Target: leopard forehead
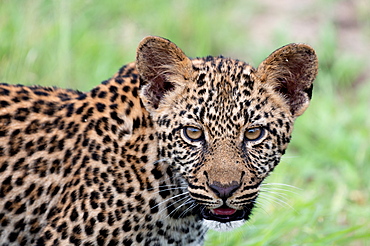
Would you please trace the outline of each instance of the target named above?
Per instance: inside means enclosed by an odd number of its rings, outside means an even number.
[[[254,68],[247,63],[241,61],[228,58],[220,57],[207,57],[205,58],[200,58],[192,60],[193,68],[195,72],[193,80],[194,79],[198,88],[202,86],[202,89],[207,88],[214,91],[221,92],[228,94],[231,94],[233,89],[240,87],[242,82],[248,83],[250,80],[250,74],[253,72]],[[242,84],[244,86],[249,86],[246,84]]]
[[[167,98],[167,102],[161,110],[157,121],[161,127],[163,125],[173,127],[196,123],[209,129],[214,135],[223,136],[229,135],[233,137],[240,132],[241,128],[248,126],[256,126],[269,124],[276,117],[280,117],[282,121],[292,123],[292,119],[289,116],[288,110],[280,98],[275,95],[270,87],[260,82],[254,75],[255,69],[247,63],[241,61],[228,58],[218,57],[208,57],[193,59],[192,61],[194,71],[192,81],[188,82],[178,93],[173,93]]]

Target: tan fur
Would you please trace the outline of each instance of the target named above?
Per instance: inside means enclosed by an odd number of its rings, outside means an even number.
[[[123,67],[113,77],[86,93],[62,89],[0,84],[0,242],[4,245],[76,245],[80,246],[105,245],[202,245],[207,229],[227,230],[240,226],[249,219],[263,181],[279,162],[289,143],[294,121],[308,106],[314,77],[317,72],[317,60],[314,50],[307,45],[291,44],[275,51],[256,69],[242,61],[220,57],[190,59],[171,41],[157,37],[147,37],[138,45],[136,62]],[[194,138],[186,134],[189,127],[196,127],[202,133]],[[246,132],[257,127],[260,133],[253,139],[246,137]]]

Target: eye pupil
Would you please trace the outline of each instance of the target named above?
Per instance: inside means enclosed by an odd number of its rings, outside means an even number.
[[[202,139],[203,137],[203,131],[200,129],[196,127],[193,127],[189,126],[184,128],[184,135],[189,139],[193,141],[198,141]]]
[[[245,135],[246,139],[250,141],[254,141],[258,140],[262,137],[264,132],[262,128],[258,127],[254,127],[256,128],[251,128],[246,130]]]

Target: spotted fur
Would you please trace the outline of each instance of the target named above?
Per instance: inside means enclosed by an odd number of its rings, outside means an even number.
[[[147,37],[139,44],[136,62],[123,67],[119,72],[87,93],[63,89],[0,84],[0,245],[202,245],[207,228],[225,230],[240,226],[249,218],[263,180],[279,162],[290,140],[295,118],[303,113],[310,101],[313,81],[317,72],[317,59],[313,49],[304,44],[291,44],[275,51],[256,69],[241,61],[220,57],[188,59],[179,48],[169,41],[158,37]]]

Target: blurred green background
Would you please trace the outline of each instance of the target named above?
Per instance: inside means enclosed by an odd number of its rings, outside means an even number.
[[[191,57],[220,54],[246,61],[256,66],[276,48],[291,42],[301,42],[310,44],[316,49],[320,63],[319,75],[316,81],[312,104],[305,114],[297,120],[292,142],[287,153],[280,164],[266,182],[253,217],[245,226],[232,232],[222,233],[210,231],[207,237],[207,245],[370,245],[370,24],[370,5],[368,0],[299,0],[261,1],[235,0],[224,1],[218,0],[154,0],[148,1],[138,0],[122,1],[66,0],[62,1],[50,0],[0,0],[0,82],[48,85],[88,90],[114,74],[123,64],[134,61],[136,48],[141,39],[148,35],[163,36],[173,41]]]

